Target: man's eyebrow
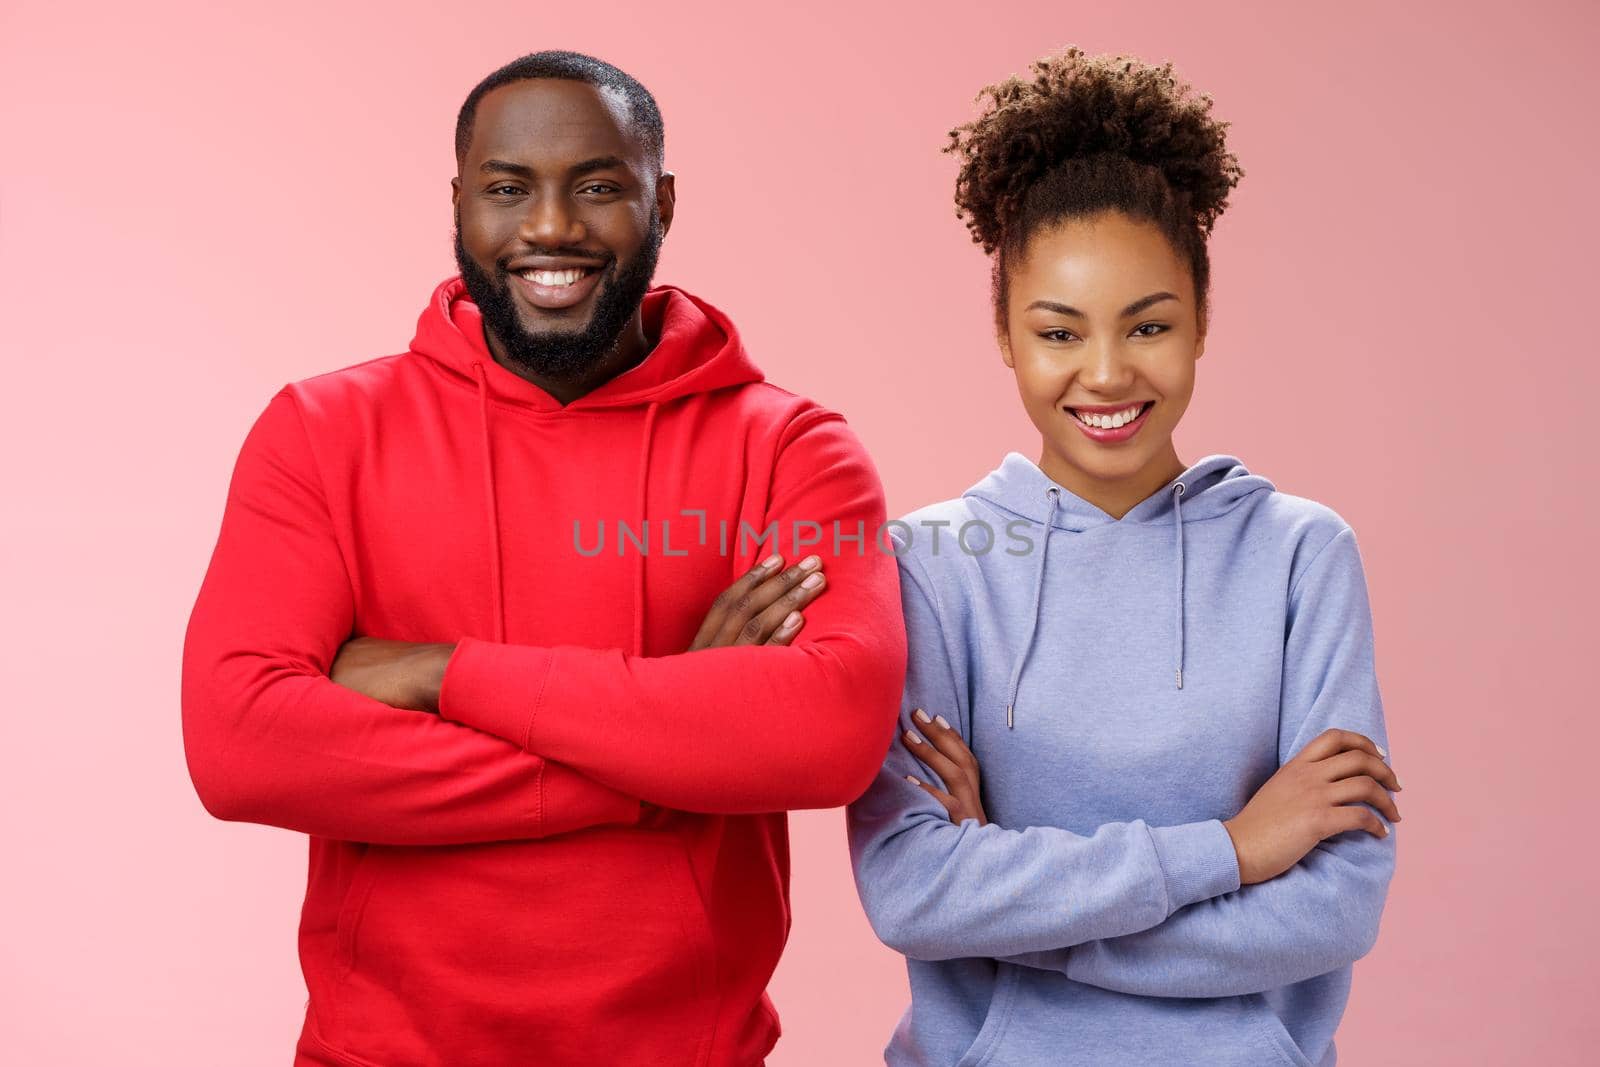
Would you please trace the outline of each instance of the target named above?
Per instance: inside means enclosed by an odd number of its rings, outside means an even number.
[[[569,173],[575,175],[588,173],[597,170],[617,168],[626,169],[627,165],[626,161],[620,157],[612,155],[596,157],[581,162],[569,168]]]
[[[1120,315],[1125,318],[1138,314],[1158,302],[1169,299],[1174,300],[1180,299],[1174,294],[1163,290],[1141,298],[1133,302],[1123,309]],[[1085,317],[1081,311],[1068,305],[1046,300],[1037,300],[1028,305],[1027,310],[1038,308],[1066,316],[1081,318]]]
[[[610,155],[591,158],[580,162],[568,168],[568,173],[575,175],[585,174],[597,170],[613,168],[626,168],[626,161],[619,156]],[[525,165],[506,160],[490,159],[484,161],[479,168],[480,173],[508,173],[530,180],[534,175],[533,169]]]

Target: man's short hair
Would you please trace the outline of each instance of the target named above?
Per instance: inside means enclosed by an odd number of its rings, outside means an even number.
[[[526,55],[503,66],[486,77],[469,93],[458,114],[455,143],[458,168],[463,165],[470,143],[478,103],[489,90],[517,81],[547,78],[577,81],[619,93],[627,103],[632,121],[644,141],[648,156],[660,171],[664,158],[664,129],[661,115],[654,97],[641,83],[617,67],[591,56],[570,51],[548,50]]]

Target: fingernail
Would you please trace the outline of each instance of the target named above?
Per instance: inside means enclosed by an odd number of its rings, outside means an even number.
[[[813,574],[804,580],[800,585],[804,588],[811,589],[816,587],[822,583],[823,577],[819,574]]]
[[[801,620],[801,614],[797,611],[792,611],[785,619],[781,625],[780,629],[784,630],[788,630],[797,626]]]
[[[921,785],[920,780],[914,776],[909,774],[905,776],[907,781],[915,785]]]
[[[925,723],[931,723],[933,720],[927,715],[925,711],[919,708],[914,711],[914,717],[919,721]]]
[[[942,727],[946,729],[951,729],[950,723],[941,715],[935,717],[935,721]]]
[[[1378,745],[1374,742],[1376,748],[1382,758],[1387,759],[1389,755],[1382,745]]]
[[[779,554],[774,554],[765,559],[761,564],[761,568],[765,570],[773,568],[782,562],[782,556]]]
[[[807,557],[801,562],[800,566],[802,570],[811,570],[815,569],[819,566],[821,561],[818,555],[813,554]]]
[[[911,744],[918,745],[923,743],[921,738],[915,733],[911,731],[906,731],[904,735]]]

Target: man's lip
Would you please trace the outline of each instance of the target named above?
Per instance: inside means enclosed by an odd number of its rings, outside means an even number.
[[[536,256],[516,260],[507,265],[507,270],[512,273],[519,273],[530,270],[563,270],[570,269],[599,270],[607,265],[606,261],[592,261],[563,257]]]
[[[510,280],[511,286],[517,290],[524,301],[536,308],[547,311],[563,310],[577,306],[588,300],[599,285],[603,275],[599,270],[586,271],[573,284],[562,286],[545,286],[529,279],[521,272],[514,272]]]

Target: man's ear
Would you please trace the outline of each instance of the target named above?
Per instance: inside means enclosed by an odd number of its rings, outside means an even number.
[[[451,178],[451,185],[452,191],[451,196],[453,208],[459,208],[459,197],[461,185],[459,176]]]
[[[656,202],[663,236],[670,230],[675,211],[675,173],[668,171],[663,171],[656,181]]]

